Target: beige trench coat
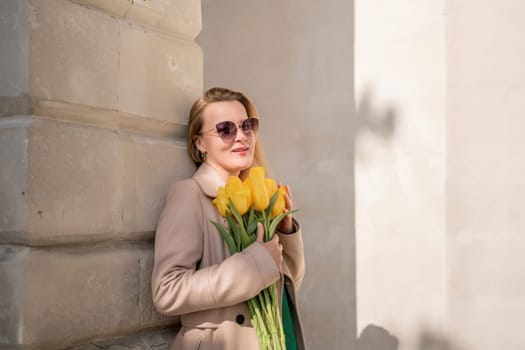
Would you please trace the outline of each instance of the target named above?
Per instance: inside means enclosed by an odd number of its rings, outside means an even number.
[[[226,224],[211,201],[216,195],[218,187],[225,184],[213,167],[202,164],[192,178],[176,182],[170,190],[158,224],[155,241],[155,257],[152,278],[152,292],[154,304],[159,312],[169,315],[180,315],[182,327],[170,349],[183,350],[187,349],[240,350],[258,349],[258,341],[251,323],[246,301],[278,279],[281,296],[284,283],[291,298],[292,317],[297,333],[298,350],[304,349],[304,339],[298,309],[296,293],[304,275],[304,261],[302,235],[298,224],[294,220],[295,234],[278,234],[283,247],[284,262],[281,274],[267,251],[258,243],[254,243],[242,252],[231,256],[227,247],[211,221]]]

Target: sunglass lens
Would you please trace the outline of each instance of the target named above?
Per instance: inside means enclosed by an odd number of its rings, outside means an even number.
[[[233,122],[229,121],[226,121],[216,124],[216,129],[219,136],[224,139],[230,139],[234,137],[235,136],[237,127],[236,126]]]
[[[241,127],[242,127],[243,132],[246,134],[252,133],[256,133],[258,130],[258,124],[259,126],[258,119],[256,118],[249,118],[245,120],[244,120]]]

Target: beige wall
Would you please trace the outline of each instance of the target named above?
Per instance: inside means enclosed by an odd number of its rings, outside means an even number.
[[[523,256],[525,249],[525,158],[524,154],[525,144],[525,43],[523,39],[525,3],[518,1],[481,1],[474,4],[461,0],[445,0],[447,52],[446,60],[447,82],[447,129],[448,133],[447,186],[447,209],[448,267],[447,291],[449,298],[448,310],[451,334],[465,345],[462,349],[488,350],[496,349],[517,350],[525,347],[525,336],[522,329],[525,322],[525,266]]]
[[[355,130],[355,121],[353,97],[353,2],[338,0],[318,2],[310,1],[211,1],[203,1],[203,30],[196,40],[204,50],[204,87],[220,85],[242,90],[253,99],[261,117],[262,137],[275,178],[291,184],[294,195],[294,203],[300,211],[297,215],[302,225],[304,232],[307,273],[300,295],[307,342],[311,349],[351,349],[355,344],[355,287],[353,161],[353,137]]]
[[[371,118],[370,129],[359,133],[356,142],[356,173],[357,321],[363,347],[372,344],[381,349],[442,349],[463,350],[522,349],[525,341],[521,328],[525,313],[525,272],[521,257],[525,244],[523,237],[525,222],[521,213],[525,187],[524,179],[525,163],[520,151],[523,147],[525,75],[525,49],[520,33],[524,30],[521,15],[525,8],[519,1],[483,2],[453,1],[395,3],[379,1],[356,1],[356,97],[359,119]]]
[[[361,127],[355,141],[356,145],[355,169],[356,173],[357,317],[359,339],[363,349],[369,347],[388,350],[403,349],[421,349],[424,342],[431,338],[436,340],[443,336],[446,295],[446,265],[445,186],[446,140],[443,4],[439,1],[429,2],[408,1],[403,3],[378,0],[357,0],[355,16],[356,94],[357,114]]]
[[[150,282],[153,254],[152,240],[158,215],[170,182],[193,173],[193,166],[187,157],[184,142],[186,117],[192,102],[202,92],[202,52],[192,40],[200,30],[200,2],[191,1],[12,0],[0,2],[0,345],[2,349],[64,349],[89,350],[99,347],[120,346],[167,349],[175,330],[165,333],[164,328],[177,320],[162,317],[154,310],[151,299]]]

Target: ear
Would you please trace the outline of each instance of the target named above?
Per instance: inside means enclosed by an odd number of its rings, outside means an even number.
[[[205,153],[205,149],[202,143],[202,141],[200,137],[196,135],[195,137],[194,135],[194,142],[197,148],[200,152]]]

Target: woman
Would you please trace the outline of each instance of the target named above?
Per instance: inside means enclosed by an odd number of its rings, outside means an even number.
[[[257,240],[242,252],[232,255],[211,221],[224,223],[224,220],[212,203],[219,187],[224,185],[228,176],[245,177],[251,166],[263,165],[263,154],[258,135],[258,120],[255,109],[250,100],[241,93],[222,88],[211,88],[191,108],[188,129],[188,153],[198,168],[192,178],[176,182],[170,190],[158,224],[155,242],[155,258],[152,279],[153,300],[158,312],[169,315],[180,315],[182,326],[171,349],[210,349],[245,350],[258,349],[258,339],[250,321],[250,316],[246,301],[277,280],[283,298],[282,307],[287,349],[304,349],[304,340],[297,310],[297,291],[304,275],[304,260],[301,230],[297,222],[289,214],[281,222],[273,239],[267,243],[262,241],[262,224],[257,227]],[[289,188],[285,198],[287,211],[293,209]]]

